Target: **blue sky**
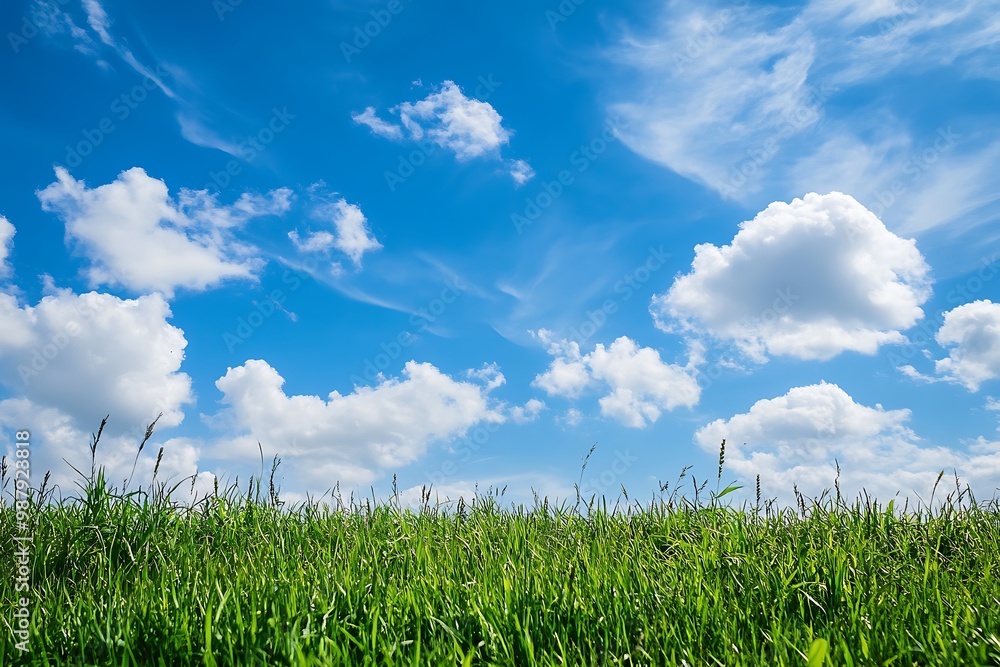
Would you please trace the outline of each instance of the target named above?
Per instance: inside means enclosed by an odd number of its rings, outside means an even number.
[[[96,0],[8,2],[0,10],[3,98],[0,209],[0,428],[10,451],[15,430],[32,430],[36,470],[50,469],[65,490],[89,458],[88,435],[110,413],[99,459],[117,480],[127,476],[145,425],[162,412],[154,444],[140,455],[135,478],[147,481],[162,444],[161,475],[177,480],[193,475],[195,491],[260,472],[260,455],[281,457],[280,482],[289,500],[339,489],[387,497],[394,473],[408,503],[429,483],[443,500],[506,484],[510,500],[573,496],[583,455],[597,445],[583,478],[584,494],[648,498],[687,464],[700,479],[714,478],[720,440],[728,440],[726,477],[787,501],[794,485],[810,496],[832,487],[837,464],[843,491],[927,498],[940,470],[955,473],[982,498],[1000,488],[1000,388],[1000,197],[996,175],[1000,166],[1000,3],[822,0],[801,3],[513,2],[442,9],[408,0],[315,3],[289,8],[226,0],[147,6]]]

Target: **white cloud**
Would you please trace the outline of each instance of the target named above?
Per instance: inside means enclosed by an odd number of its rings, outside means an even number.
[[[1000,377],[1000,305],[987,300],[980,300],[962,305],[944,314],[944,322],[935,337],[940,346],[952,348],[948,357],[936,362],[936,371],[950,380],[961,384],[971,391],[977,391],[983,383]]]
[[[906,364],[898,367],[898,370],[904,375],[914,380],[930,383],[945,381],[944,378],[937,377],[920,373],[914,366]]]
[[[518,159],[511,161],[509,165],[510,173],[517,186],[521,186],[531,180],[535,175],[535,171],[526,161]]]
[[[91,455],[89,445],[92,433],[97,431],[101,419],[82,425],[59,409],[36,404],[26,398],[0,400],[0,442],[13,443],[16,430],[28,429],[31,433],[32,451],[32,486],[40,485],[45,472],[52,471],[49,488],[57,486],[62,497],[80,492],[77,485],[83,481],[74,468],[86,475],[90,475]],[[215,477],[212,473],[198,470],[199,456],[198,448],[192,441],[182,438],[161,440],[155,435],[136,458],[138,447],[143,438],[146,426],[156,415],[151,416],[143,426],[120,435],[121,423],[112,415],[98,445],[94,459],[95,468],[105,467],[107,482],[119,488],[131,472],[129,489],[150,488],[159,448],[163,446],[163,454],[156,476],[157,481],[167,482],[169,486],[184,481],[171,497],[175,501],[193,500],[190,476],[195,476],[194,494],[203,498],[212,488]],[[13,454],[9,445],[4,453],[10,459]]]
[[[207,127],[202,121],[195,117],[192,109],[176,112],[176,118],[183,138],[197,146],[215,149],[236,157],[244,157],[248,154],[244,150],[241,155],[240,146],[236,143],[221,137],[218,133]]]
[[[690,273],[677,277],[667,293],[654,296],[650,307],[659,327],[665,330],[705,332],[717,338],[733,340],[742,352],[761,363],[770,354],[825,360],[849,350],[872,355],[881,345],[906,341],[901,333],[924,316],[920,306],[930,297],[928,267],[913,241],[903,239],[889,232],[878,218],[849,196],[838,193],[823,195],[812,193],[788,203],[774,202],[751,221],[742,223],[730,245],[698,244]]]
[[[809,6],[809,11],[828,20],[840,21],[853,26],[860,26],[900,14],[903,10],[898,6],[902,3],[895,0],[813,0]]]
[[[89,27],[98,35],[101,42],[110,47],[136,72],[152,81],[170,98],[176,97],[173,91],[166,86],[158,76],[139,61],[130,49],[123,46],[110,32],[111,21],[103,7],[97,0],[83,0],[83,6],[87,15]]]
[[[392,139],[399,140],[403,138],[403,133],[401,127],[385,121],[377,117],[374,107],[369,106],[363,112],[352,114],[352,118],[356,123],[364,125],[368,127],[377,135]]]
[[[307,233],[303,238],[294,230],[289,233],[289,237],[300,252],[325,252],[335,248],[350,257],[356,266],[360,266],[363,254],[383,247],[373,236],[363,213],[357,205],[349,204],[343,198],[332,203],[322,205],[314,211],[313,216],[333,224],[336,234],[324,230]]]
[[[231,205],[225,206],[218,203],[217,196],[205,190],[195,190],[182,189],[178,197],[178,208],[192,220],[213,229],[232,229],[241,227],[249,220],[260,217],[287,214],[294,196],[290,188],[278,188],[265,195],[255,193],[245,192]]]
[[[583,414],[579,409],[573,408],[569,408],[562,417],[562,422],[569,427],[573,427],[579,425],[583,419]]]
[[[802,18],[812,31],[823,38],[825,52],[834,57],[828,67],[830,76],[838,80],[853,83],[881,78],[894,70],[903,69],[920,72],[936,67],[955,66],[974,76],[997,77],[1000,71],[991,53],[1000,38],[1000,24],[994,19],[1000,4],[994,0],[972,3],[961,0],[941,0],[933,5],[905,0],[865,3],[861,0],[812,0],[802,13]],[[839,40],[844,36],[850,37],[846,44]],[[913,48],[919,45],[921,50],[914,55]]]
[[[693,375],[694,368],[664,363],[655,349],[639,348],[635,342],[624,336],[617,339],[607,348],[602,344],[597,344],[592,352],[581,356],[578,343],[566,341],[553,341],[549,331],[541,330],[537,337],[548,345],[548,352],[555,356],[547,371],[537,376],[532,384],[553,395],[575,398],[594,382],[601,382],[610,389],[610,393],[598,400],[602,414],[630,427],[641,428],[658,420],[664,409],[669,411],[681,406],[691,407],[699,403],[700,389]]]
[[[961,132],[980,136],[966,146],[953,149],[931,169],[914,168],[913,160],[934,145],[935,137],[912,133],[900,115],[911,112],[900,104],[906,95],[886,95],[889,86],[876,86],[902,71],[913,75],[936,69],[947,71],[954,79],[1000,78],[994,47],[1000,38],[999,1],[969,3],[962,0],[922,3],[815,0],[789,12],[758,4],[717,5],[682,0],[662,3],[663,13],[646,28],[625,34],[615,55],[625,70],[608,80],[619,87],[611,112],[622,117],[622,141],[635,152],[732,199],[759,205],[759,193],[788,197],[805,189],[842,190],[869,204],[888,191],[895,201],[884,211],[891,223],[913,230],[945,224],[967,213],[971,201],[994,199],[993,176],[1000,165],[997,131],[987,123],[963,118]],[[832,105],[827,102],[842,94],[853,95],[851,105]],[[924,196],[929,188],[945,196]],[[956,178],[970,170],[972,177]]]
[[[761,476],[762,494],[765,498],[775,497],[789,505],[793,500],[793,484],[808,497],[817,497],[826,489],[833,495],[837,463],[841,468],[840,484],[843,497],[850,503],[863,490],[885,503],[898,492],[914,501],[918,493],[926,503],[940,472],[945,471],[944,489],[937,494],[938,501],[947,491],[947,475],[956,470],[963,482],[970,484],[979,497],[988,496],[1000,482],[1000,461],[991,447],[982,443],[968,454],[943,447],[920,446],[918,437],[906,426],[911,414],[909,410],[885,410],[879,404],[872,408],[858,403],[837,385],[825,383],[793,388],[781,397],[758,400],[748,412],[717,420],[699,429],[694,440],[708,453],[717,454],[721,440],[726,439],[726,470],[733,471],[747,488],[752,488],[756,474]]]
[[[730,177],[729,165],[746,158],[747,148],[763,147],[769,138],[776,141],[800,133],[819,119],[816,95],[803,84],[815,57],[815,42],[799,21],[769,30],[764,10],[728,8],[710,13],[685,3],[672,3],[657,28],[658,32],[647,38],[629,35],[619,53],[620,59],[641,74],[631,95],[643,101],[614,104],[611,112],[623,117],[621,138],[632,150],[687,177],[722,190]]]
[[[423,506],[423,494],[429,490],[430,496],[428,503],[431,508],[439,505],[442,510],[454,509],[460,497],[467,506],[476,498],[481,502],[488,498],[492,498],[503,508],[514,506],[534,507],[537,498],[540,501],[547,498],[552,506],[560,501],[575,499],[575,491],[572,485],[552,476],[533,472],[478,480],[458,480],[445,484],[426,487],[422,485],[410,487],[399,491],[398,500],[401,506],[416,510]]]
[[[606,350],[603,344],[598,344],[587,359],[593,378],[604,381],[613,392],[599,400],[602,414],[616,419],[630,427],[641,428],[658,420],[662,410],[672,410],[678,407],[692,407],[698,403],[700,396],[700,388],[688,368],[664,363],[656,350],[648,347],[640,348],[631,340],[626,337],[619,337]]]
[[[536,421],[540,413],[546,407],[544,402],[534,398],[528,400],[524,406],[514,406],[509,410],[511,420],[516,424],[524,424]]]
[[[216,383],[228,408],[221,415],[238,432],[247,433],[217,446],[217,456],[239,459],[257,455],[257,441],[279,453],[295,474],[298,484],[306,488],[332,488],[338,480],[348,485],[369,483],[386,470],[400,468],[418,459],[432,442],[450,440],[463,435],[470,428],[482,422],[504,422],[503,413],[488,403],[488,388],[469,382],[457,382],[430,364],[411,361],[404,366],[403,379],[387,379],[372,387],[358,387],[346,396],[334,391],[325,398],[313,395],[287,395],[282,389],[285,380],[265,361],[249,360],[242,366],[230,369]]]
[[[98,35],[103,43],[109,45],[113,45],[114,41],[109,34],[110,20],[102,6],[95,0],[83,0],[83,6],[87,15],[89,25]]]
[[[43,298],[36,306],[20,307],[12,296],[0,294],[0,320],[5,324],[0,330],[0,384],[35,405],[58,410],[78,429],[86,431],[110,413],[116,429],[128,429],[147,423],[162,411],[161,427],[178,425],[183,419],[183,405],[193,402],[190,376],[179,371],[187,343],[182,330],[168,323],[172,311],[158,293],[127,301],[108,294],[91,293],[78,295],[65,290]]]
[[[573,398],[579,397],[592,382],[585,359],[581,354],[579,346],[576,342],[566,341],[553,341],[551,331],[543,329],[537,333],[537,338],[547,345],[547,352],[556,357],[545,372],[536,376],[531,384],[552,395]]]
[[[74,47],[77,51],[91,56],[95,54],[97,46],[96,42],[86,30],[76,25],[72,17],[61,9],[58,2],[46,0],[35,0],[31,7],[31,19],[38,28],[47,35],[52,36],[68,35],[74,43]]]
[[[439,90],[416,102],[404,102],[390,109],[390,113],[399,117],[399,124],[380,119],[372,106],[352,115],[353,120],[368,127],[379,136],[397,140],[405,138],[416,141],[426,141],[451,151],[460,161],[482,156],[499,156],[499,149],[510,141],[511,132],[502,126],[502,118],[493,106],[487,102],[467,97],[453,81],[447,80],[440,86]]]
[[[995,218],[998,196],[988,175],[1000,167],[1000,141],[977,131],[981,139],[970,143],[969,125],[944,125],[912,136],[900,129],[902,122],[893,114],[874,114],[880,124],[876,127],[870,118],[866,121],[873,136],[865,141],[846,132],[836,133],[825,139],[813,154],[801,157],[785,177],[779,189],[791,188],[792,192],[837,190],[851,193],[899,233],[916,234],[946,225],[956,232]]]
[[[415,103],[404,102],[394,109],[399,115],[402,124],[414,139],[419,140],[426,134],[430,141],[454,152],[459,159],[466,159],[497,151],[501,145],[508,143],[510,134],[502,125],[502,117],[488,102],[467,98],[453,81],[445,81],[438,91]]]
[[[56,167],[57,180],[38,193],[44,209],[56,213],[65,222],[67,239],[92,263],[86,274],[92,286],[119,285],[136,292],[159,291],[170,297],[176,289],[204,290],[228,279],[252,279],[263,262],[232,237],[231,229],[254,217],[287,211],[290,194],[287,189],[276,190],[265,197],[244,195],[233,206],[219,206],[214,197],[204,192],[182,192],[179,203],[173,201],[164,182],[150,177],[139,167],[122,172],[114,182],[91,189],[75,179],[63,168]]]
[[[480,369],[471,369],[466,372],[466,376],[471,379],[475,379],[485,383],[485,391],[489,392],[505,384],[507,380],[500,370],[499,365],[495,363],[484,364]]]
[[[298,230],[293,230],[287,234],[299,252],[305,253],[322,252],[328,251],[335,246],[337,239],[331,232],[325,231],[307,232],[304,237],[299,235]]]
[[[452,483],[437,485],[422,485],[400,490],[396,499],[400,506],[416,511],[425,505],[442,510],[454,509],[460,498],[467,505],[478,495],[482,496],[487,492],[488,486],[479,489],[477,483],[469,481],[458,481]]]
[[[96,464],[106,466],[110,482],[119,486],[130,471],[147,425],[162,411],[157,429],[172,427],[183,421],[183,407],[194,402],[191,378],[179,370],[187,343],[181,330],[168,323],[170,307],[158,293],[128,301],[106,294],[91,293],[79,295],[60,289],[34,306],[20,307],[13,296],[0,293],[0,384],[14,397],[0,400],[0,432],[9,434],[24,429],[32,431],[33,463],[39,483],[45,471],[52,470],[52,482],[70,491],[80,479],[70,466],[90,474],[89,440],[106,414],[111,416],[97,452]],[[158,479],[178,478],[197,473],[198,449],[190,439],[166,440]],[[147,444],[136,466],[133,486],[150,482],[158,445]],[[207,478],[204,473],[195,488],[203,491]],[[12,443],[13,437],[0,439]]]
[[[342,200],[334,205],[332,212],[332,219],[337,232],[335,247],[349,256],[355,264],[359,265],[365,252],[379,249],[383,247],[371,234],[367,224],[367,220],[358,206],[348,204]]]
[[[11,268],[8,263],[8,259],[13,248],[13,238],[16,232],[15,228],[6,217],[0,215],[0,278],[4,278],[10,274]]]

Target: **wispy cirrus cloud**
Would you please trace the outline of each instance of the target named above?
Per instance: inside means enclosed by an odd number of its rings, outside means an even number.
[[[454,439],[479,423],[502,423],[508,419],[489,396],[492,386],[452,379],[429,363],[407,362],[401,378],[388,378],[372,387],[358,387],[347,396],[334,391],[326,397],[311,395],[287,395],[282,388],[285,381],[272,366],[262,360],[248,360],[244,365],[230,369],[215,384],[223,394],[224,409],[217,419],[239,435],[216,444],[215,454],[229,458],[240,458],[257,449],[257,442],[282,443],[281,456],[306,488],[330,488],[340,481],[346,484],[368,484],[384,471],[405,465],[422,457],[431,443]],[[302,424],[312,424],[304,431]]]
[[[789,197],[808,190],[845,191],[868,205],[879,202],[879,214],[895,226],[916,231],[964,219],[984,206],[997,206],[998,198],[990,180],[1000,166],[1000,136],[992,123],[960,116],[938,128],[956,138],[977,135],[976,141],[941,144],[935,130],[923,135],[906,120],[911,108],[878,91],[912,88],[915,78],[932,71],[945,71],[967,82],[1000,78],[996,44],[1000,43],[999,2],[970,3],[953,0],[940,3],[896,2],[862,3],[845,0],[814,0],[797,7],[781,8],[744,2],[706,5],[683,1],[664,3],[660,16],[651,27],[626,31],[612,55],[623,69],[610,109],[628,121],[621,138],[633,151],[731,199],[757,205],[763,197]],[[956,171],[965,174],[958,191],[944,186]],[[930,189],[942,195],[930,211],[925,207]],[[837,104],[846,95],[852,97],[852,104]]]
[[[144,64],[140,62],[131,50],[120,42],[111,32],[111,20],[104,8],[98,0],[83,0],[82,4],[87,16],[88,25],[98,36],[101,42],[115,51],[121,59],[140,75],[153,81],[168,98],[176,99],[177,95],[163,81],[156,73]]]

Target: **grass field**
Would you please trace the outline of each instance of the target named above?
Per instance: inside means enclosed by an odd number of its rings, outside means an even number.
[[[389,502],[353,501],[351,508],[283,507],[279,491],[260,477],[244,491],[233,485],[188,508],[178,507],[154,477],[147,492],[112,489],[100,470],[83,479],[78,497],[52,502],[46,491],[35,492],[29,525],[31,622],[28,652],[15,648],[12,612],[4,613],[0,665],[1000,665],[1000,513],[996,504],[981,506],[955,489],[939,511],[901,511],[872,502],[814,501],[781,511],[766,503],[727,508],[717,487],[693,501],[673,491],[653,503],[612,506],[587,499],[554,508],[542,500],[530,508],[505,507],[495,491],[470,503],[408,511]],[[3,563],[15,563],[15,511],[8,501],[0,514],[0,548]],[[14,579],[0,579],[4,610],[15,609]]]

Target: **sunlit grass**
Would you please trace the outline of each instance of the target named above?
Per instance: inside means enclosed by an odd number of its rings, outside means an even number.
[[[502,494],[490,492],[467,504],[433,507],[427,492],[424,507],[412,512],[391,502],[351,501],[349,507],[284,506],[273,483],[258,478],[244,491],[234,484],[186,507],[171,499],[184,489],[152,481],[147,490],[114,489],[99,470],[83,474],[79,496],[57,501],[40,489],[34,496],[31,594],[33,598],[30,652],[15,651],[8,613],[0,649],[1,665],[641,665],[1000,665],[1000,513],[995,502],[985,507],[955,491],[937,511],[884,508],[874,502],[800,501],[798,508],[779,510],[767,502],[731,508],[702,484],[696,501],[674,493],[649,502],[612,506],[592,498],[553,507],[542,498],[532,508],[504,506]],[[0,513],[0,548],[3,563],[13,563],[14,512],[7,502]],[[0,579],[4,609],[13,609],[15,597],[11,576]]]

